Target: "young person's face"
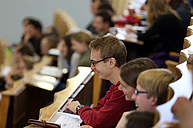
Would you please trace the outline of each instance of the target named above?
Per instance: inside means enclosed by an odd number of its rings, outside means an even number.
[[[96,32],[103,32],[105,27],[105,22],[103,22],[103,18],[100,16],[96,16],[94,21],[93,26]]]
[[[109,61],[107,58],[106,62],[102,61],[94,65],[91,63],[91,69],[96,71],[97,75],[98,73],[98,77],[99,79],[103,79],[110,80],[108,79],[111,73],[110,73],[111,71],[109,70],[111,70],[109,66],[109,62],[107,61]],[[91,52],[91,57],[90,55],[91,62],[95,62],[104,59],[100,57],[100,50],[98,50],[92,49]]]
[[[86,48],[87,47],[85,42],[79,42],[73,39],[71,40],[72,46],[71,48],[73,48],[71,49],[80,54],[83,53]]]
[[[134,100],[137,107],[137,109],[135,110],[140,111],[147,111],[154,112],[155,110],[153,106],[154,105],[153,102],[154,99],[153,96],[148,99],[147,94],[148,93],[141,93],[135,94],[135,92],[132,96],[133,101]],[[137,91],[141,91],[145,92],[147,91],[138,84],[136,88]]]
[[[60,52],[61,50],[61,53],[65,56],[67,56],[68,52],[68,48],[65,41],[64,40],[60,40],[61,47],[62,45]]]
[[[45,55],[47,54],[48,48],[48,39],[47,38],[43,38],[41,41],[41,46],[40,44],[41,52],[44,56]]]
[[[130,86],[123,81],[121,77],[120,78],[120,83],[121,83],[118,88],[119,90],[123,91],[124,95],[125,93],[125,98],[127,101],[131,101],[132,99],[131,98],[134,93],[135,89],[136,88],[134,88],[131,86]]]
[[[92,2],[91,1],[90,8],[91,12],[95,15],[98,13],[98,9],[100,4],[100,0],[96,0]]]
[[[35,36],[37,32],[37,30],[33,25],[29,24],[26,26],[26,31],[30,38],[35,37]]]

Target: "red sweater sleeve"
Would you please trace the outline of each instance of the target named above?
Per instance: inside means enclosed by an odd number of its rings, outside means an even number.
[[[111,86],[110,90],[107,93],[104,98],[103,98],[98,102],[97,106],[92,109],[91,108],[86,106],[80,109],[79,109],[78,113],[85,124],[93,126],[95,128],[108,128],[113,126],[117,124],[123,113],[124,112],[130,110],[134,102],[132,101],[127,101],[126,102],[125,97],[122,91],[118,90],[118,85],[119,87],[120,83],[119,81],[116,85]]]

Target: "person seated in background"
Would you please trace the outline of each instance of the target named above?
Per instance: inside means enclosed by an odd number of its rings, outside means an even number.
[[[91,0],[90,8],[91,12],[93,15],[94,18],[98,12],[98,9],[101,4],[105,3],[109,3],[109,1],[107,0]],[[91,21],[86,28],[88,30],[93,34],[97,34],[94,29],[93,25],[93,21]]]
[[[147,3],[147,20],[149,29],[144,33],[133,30],[129,31],[132,32],[137,33],[138,39],[139,40],[144,41],[144,44],[139,51],[139,55],[142,56],[150,56],[151,59],[155,62],[158,67],[162,67],[164,68],[166,67],[165,62],[165,60],[169,60],[178,61],[179,58],[172,58],[169,54],[170,51],[180,53],[181,49],[182,51],[184,39],[186,35],[186,31],[181,21],[179,16],[176,11],[171,8],[167,3],[166,0],[148,0]]]
[[[118,17],[116,17],[116,14],[111,4],[109,3],[103,3],[99,6],[98,11],[98,12],[102,12],[105,11],[109,13],[111,17],[111,19],[113,23],[117,21]]]
[[[133,101],[126,101],[124,97],[124,95],[122,91],[118,90],[118,86],[120,85],[119,78],[120,67],[126,62],[126,59],[127,51],[125,46],[124,43],[115,37],[110,35],[102,37],[100,37],[95,40],[92,41],[89,46],[91,49],[91,69],[96,71],[98,75],[99,79],[103,79],[111,81],[113,84],[110,88],[110,89],[102,99],[98,102],[97,106],[92,109],[91,107],[81,105],[78,101],[74,101],[70,103],[69,102],[65,108],[65,112],[69,110],[73,112],[78,114],[82,120],[86,125],[89,125],[95,128],[107,128],[115,126],[120,118],[123,112],[126,111],[130,110],[133,104]]]
[[[23,33],[22,34],[21,41],[19,42],[23,42],[25,35],[27,32],[27,25],[29,21],[31,21],[36,20],[34,18],[30,17],[25,17],[22,21]]]
[[[58,31],[57,27],[53,26],[49,26],[49,28],[48,26],[44,32],[44,34],[52,34],[56,36],[58,39],[59,35],[59,29]]]
[[[25,34],[24,36],[23,43],[30,43],[33,47],[34,48],[36,53],[40,56],[43,56],[41,55],[40,44],[42,36],[42,26],[40,22],[36,20],[31,20],[27,23],[26,28],[27,29]]]
[[[41,47],[41,54],[43,55],[47,55],[49,49],[54,48],[56,48],[58,43],[55,37],[54,37],[50,34],[46,34],[48,35],[43,35],[42,39],[41,40],[40,49]]]
[[[85,32],[84,31],[80,31],[80,32],[73,34],[71,38],[72,48],[71,46],[72,50],[73,50],[77,53],[80,54],[80,58],[78,62],[78,65],[76,66],[83,66],[90,67],[90,53],[89,44],[91,40],[91,36]]]
[[[28,44],[20,44],[16,47],[15,56],[16,61],[13,62],[13,65],[11,70],[6,77],[6,80],[8,80],[12,81],[17,80],[23,77],[24,73],[25,70],[29,70],[33,68],[33,64],[39,60],[39,58],[33,54],[35,53],[30,48]]]
[[[135,101],[135,106],[138,108],[135,110],[139,111],[142,111],[155,112],[155,109],[157,105],[160,105],[166,102],[167,100],[167,96],[168,92],[169,84],[175,80],[176,78],[169,70],[165,69],[150,69],[145,71],[144,70],[141,74],[140,72],[138,79],[137,77],[137,84],[135,92],[132,96],[131,99]],[[122,117],[117,126],[117,128],[121,128],[124,127],[125,123],[127,122],[126,117],[127,115],[131,113],[132,112],[124,112],[123,116]],[[125,94],[126,92],[126,90],[122,90],[124,91]]]
[[[59,41],[59,31],[57,27],[53,26],[49,26],[49,28],[48,26],[44,32],[44,35],[48,35],[52,36],[53,39],[56,40],[57,44]]]
[[[73,35],[67,35],[63,37],[62,37],[59,43],[60,43],[61,47],[60,52],[60,54],[57,61],[57,66],[61,68],[61,69],[66,68],[68,69],[68,78],[74,77],[77,74],[75,74],[77,70],[77,68],[71,68],[74,67],[78,67],[76,66],[78,63],[80,58],[80,54],[77,54],[79,53],[73,51],[71,48],[72,47],[71,40],[71,36]]]
[[[35,52],[33,48],[30,44],[19,44],[16,48],[15,55],[16,59],[16,63],[22,61],[23,61],[23,59],[27,57],[32,58],[32,60],[35,62],[37,62],[41,59],[39,57]]]
[[[190,19],[192,15],[191,12],[191,6],[187,0],[166,0],[170,3],[167,3],[177,12],[181,19],[185,29],[187,30],[187,28],[190,24]]]
[[[26,66],[24,61],[22,60],[13,65],[12,69],[11,70],[8,74],[8,75],[5,76],[5,79],[8,81],[12,82],[16,80],[21,79],[23,77],[24,73],[26,70]]]
[[[111,4],[109,3],[104,3],[100,5],[98,9],[98,13],[99,12],[107,11],[110,15],[111,17],[115,15],[114,9],[113,8]]]
[[[101,36],[105,35],[109,32],[109,28],[114,26],[114,24],[111,19],[111,17],[109,13],[105,11],[101,12],[99,12],[95,17],[93,24],[93,26],[95,30],[96,34],[97,33],[96,35],[100,37]]]

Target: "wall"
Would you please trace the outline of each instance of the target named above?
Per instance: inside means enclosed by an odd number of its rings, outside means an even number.
[[[0,38],[3,38],[9,42],[7,43],[18,43],[20,40],[22,33],[22,25],[21,25],[23,17],[31,16],[41,20],[41,21],[43,25],[43,31],[47,27],[53,24],[53,14],[55,9],[62,9],[69,13],[75,20],[80,28],[85,28],[88,23],[92,20],[92,15],[90,11],[90,0],[0,0]]]

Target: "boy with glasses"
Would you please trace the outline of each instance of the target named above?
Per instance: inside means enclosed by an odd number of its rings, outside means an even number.
[[[169,70],[165,69],[152,69],[143,72],[140,74],[137,80],[137,86],[135,92],[132,97],[133,101],[134,100],[137,107],[137,111],[147,111],[154,112],[157,105],[160,105],[166,102],[167,98],[169,84],[175,80],[175,77]]]
[[[108,80],[113,84],[110,88],[110,89],[106,94],[104,98],[103,98],[99,101],[97,106],[92,109],[90,107],[81,105],[78,101],[74,101],[70,103],[68,103],[65,109],[66,111],[69,110],[80,115],[81,118],[86,125],[90,125],[95,128],[106,128],[115,127],[115,126],[121,117],[123,113],[124,112],[130,110],[133,104],[133,101],[126,101],[124,97],[124,95],[122,91],[118,90],[119,84],[120,86],[119,77],[120,68],[126,61],[127,51],[125,46],[123,42],[120,41],[120,40],[113,36],[109,35],[110,36],[106,36],[98,38],[90,43],[89,47],[91,48],[91,69],[96,71],[98,75],[99,79],[103,79]]]

